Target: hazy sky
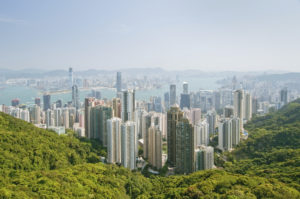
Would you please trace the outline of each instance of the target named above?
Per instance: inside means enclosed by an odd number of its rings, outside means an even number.
[[[279,70],[300,71],[300,0],[165,0],[108,0],[102,1],[96,0],[0,0],[0,68],[18,69],[31,68],[58,69],[71,66],[77,69],[112,69],[144,67],[161,67],[167,69],[197,69],[210,71],[223,70]]]

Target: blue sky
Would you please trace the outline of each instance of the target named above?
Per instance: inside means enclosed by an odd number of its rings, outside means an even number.
[[[98,0],[0,0],[0,68],[21,69],[28,68],[51,69],[66,68],[72,65],[76,70],[83,69],[115,69],[126,68],[159,67],[167,69],[196,69],[208,71],[231,70],[245,71],[250,70],[277,70],[300,71],[300,0],[161,0],[118,0],[108,0],[104,1]]]

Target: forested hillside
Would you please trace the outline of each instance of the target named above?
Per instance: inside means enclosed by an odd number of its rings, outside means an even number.
[[[227,164],[226,170],[234,173],[254,175],[270,178],[276,178],[283,182],[300,190],[300,100],[296,100],[274,113],[272,113],[262,117],[257,117],[247,124],[246,128],[249,132],[249,137],[246,141],[241,143],[239,147],[231,154],[234,160],[233,160],[232,164]]]
[[[232,162],[227,162],[224,170],[214,170],[197,172],[186,176],[178,176],[162,177],[156,176],[149,178],[144,177],[138,172],[132,172],[122,167],[99,163],[99,155],[105,155],[104,149],[93,141],[76,138],[73,134],[59,136],[53,132],[37,128],[30,124],[7,115],[0,112],[0,198],[300,198],[299,189],[299,143],[299,131],[297,127],[300,114],[299,109],[299,103],[295,102],[276,113],[261,118],[257,118],[247,125],[250,135],[248,140],[239,146],[232,156]],[[285,121],[289,121],[283,125],[279,123],[273,125],[273,120],[280,120],[286,114]],[[266,120],[266,125],[260,124],[261,120]],[[295,109],[299,111],[292,113]]]

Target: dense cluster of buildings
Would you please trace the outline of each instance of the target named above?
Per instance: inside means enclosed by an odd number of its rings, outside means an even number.
[[[171,84],[169,92],[165,93],[163,99],[159,96],[154,96],[148,101],[136,101],[135,89],[125,89],[122,85],[122,74],[118,71],[116,81],[116,97],[109,100],[102,98],[100,91],[92,91],[91,96],[85,98],[84,103],[79,100],[79,88],[74,81],[72,68],[69,68],[69,88],[72,92],[72,100],[64,105],[60,99],[54,103],[51,102],[51,95],[47,93],[43,94],[42,103],[40,98],[36,98],[31,106],[22,105],[18,99],[13,99],[10,106],[0,106],[0,110],[13,116],[32,123],[41,128],[47,128],[55,131],[60,134],[65,133],[65,129],[73,129],[80,136],[98,140],[100,144],[107,148],[107,162],[121,165],[132,170],[137,168],[137,162],[139,155],[139,150],[143,149],[141,155],[154,169],[160,169],[167,163],[169,167],[177,173],[186,174],[199,170],[210,169],[214,168],[214,148],[210,145],[213,137],[218,136],[218,150],[229,151],[239,144],[242,139],[248,137],[243,128],[244,123],[250,120],[253,114],[260,114],[260,105],[256,97],[252,97],[251,92],[242,89],[228,88],[214,91],[206,90],[196,92],[189,92],[189,84],[183,81],[181,94],[177,95],[176,84]],[[288,90],[283,88],[280,92],[280,107],[288,103]]]

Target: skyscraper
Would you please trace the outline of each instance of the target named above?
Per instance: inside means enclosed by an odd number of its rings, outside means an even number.
[[[76,109],[77,111],[80,107],[79,99],[78,86],[76,84],[72,86],[72,103],[73,107],[77,108]]]
[[[121,117],[121,102],[120,98],[113,98],[112,100],[113,116],[114,117],[122,118]]]
[[[162,168],[162,137],[161,132],[157,126],[152,125],[148,130],[149,139],[148,140],[148,159],[149,163],[158,169]]]
[[[70,66],[69,71],[69,88],[72,88],[73,84],[73,70]]]
[[[285,89],[280,90],[280,98],[281,106],[283,106],[287,104],[288,102],[288,92],[287,88],[283,88]]]
[[[231,106],[225,106],[223,113],[224,117],[226,118],[230,118],[234,116],[234,108]]]
[[[171,85],[170,86],[170,106],[172,106],[176,104],[176,86],[177,85],[173,84]]]
[[[46,111],[45,121],[47,129],[49,126],[54,126],[53,122],[54,124],[54,118],[53,120],[54,115],[53,110],[49,109]]]
[[[127,121],[121,125],[121,132],[122,136],[121,137],[121,162],[124,167],[129,169],[132,170],[136,168],[137,147],[137,137],[136,133],[135,122],[129,121]]]
[[[240,119],[238,118],[233,118],[231,119],[232,125],[232,146],[235,146],[239,144],[240,140]]]
[[[168,111],[170,107],[170,97],[169,92],[165,92],[167,93],[164,93],[164,105],[165,111]]]
[[[244,107],[245,105],[244,110],[245,114],[244,115],[244,119],[248,121],[251,120],[252,116],[252,98],[250,93],[245,93],[245,98],[244,102],[245,100]]]
[[[200,121],[201,123],[201,109],[199,108],[195,108],[191,109],[191,121],[193,125],[195,125],[199,123]]]
[[[188,94],[181,94],[180,103],[180,107],[181,109],[186,108],[190,109],[190,95]]]
[[[122,91],[122,81],[121,72],[117,72],[117,76],[116,87],[118,93]]]
[[[122,120],[123,122],[130,121],[134,121],[135,103],[135,91],[133,90],[126,90],[128,91],[123,91],[122,96],[122,109],[121,107],[122,115]]]
[[[108,131],[107,140],[107,151],[108,163],[121,163],[121,126],[122,120],[119,118],[114,117],[114,118],[108,120],[107,123],[107,133]]]
[[[33,105],[30,109],[30,113],[31,123],[36,124],[40,124],[41,120],[41,111],[39,106],[37,105]]]
[[[98,105],[96,106],[91,108],[91,110],[90,115],[91,113],[90,120],[91,124],[90,125],[90,134],[91,138],[98,139],[100,140],[100,142],[103,146],[107,146],[107,120],[112,118],[112,108],[108,106]]]
[[[49,109],[51,109],[51,98],[50,94],[47,94],[47,93],[43,95],[43,110],[45,111]]]
[[[179,120],[181,120],[183,117],[183,113],[179,108],[178,106],[175,106],[171,107],[167,114],[167,135],[168,161],[170,165],[171,166],[175,167],[176,165],[176,126]]]
[[[258,99],[255,97],[253,98],[252,99],[252,114],[257,114],[259,107]]]
[[[183,94],[188,94],[188,83],[187,82],[183,82]]]
[[[38,98],[35,98],[35,103],[36,105],[41,106],[41,102],[40,98],[36,97]]]
[[[242,90],[236,90],[234,93],[234,109],[235,113],[234,116],[240,118],[240,130],[243,131],[243,127],[244,111],[244,91]]]
[[[195,140],[196,142],[196,146],[205,145],[203,146],[208,146],[209,142],[209,126],[206,120],[205,120],[200,123],[196,124],[194,127],[195,134],[196,136]]]
[[[195,138],[194,129],[192,124],[190,124],[189,120],[185,118],[181,118],[183,119],[179,120],[176,126],[176,173],[182,174],[186,174],[191,173],[194,171],[194,161],[195,155],[194,157],[195,143]]]
[[[143,156],[144,158],[148,158],[148,153],[149,155],[148,151],[149,147],[148,148],[149,140],[149,131],[148,131],[151,126],[152,122],[152,115],[151,113],[147,113],[145,112],[142,116],[142,130],[143,146]]]
[[[219,129],[218,127],[219,132],[218,137],[218,147],[219,149],[227,151],[232,149],[232,120],[230,119],[223,119],[219,124]]]
[[[215,111],[213,110],[209,111],[208,110],[206,117],[209,127],[209,135],[213,135],[215,134],[215,130],[217,125],[217,115]]]
[[[20,100],[16,98],[16,99],[11,100],[11,105],[16,107],[17,106],[19,105],[20,101]]]
[[[69,113],[69,109],[67,108],[63,108],[62,113],[62,121],[63,125],[66,129],[70,128],[70,122]]]
[[[221,109],[221,95],[220,91],[217,91],[213,92],[213,105],[215,109],[216,111],[217,109],[217,111]]]
[[[212,169],[214,164],[214,148],[209,146],[199,146],[195,151],[195,171],[201,170]]]

